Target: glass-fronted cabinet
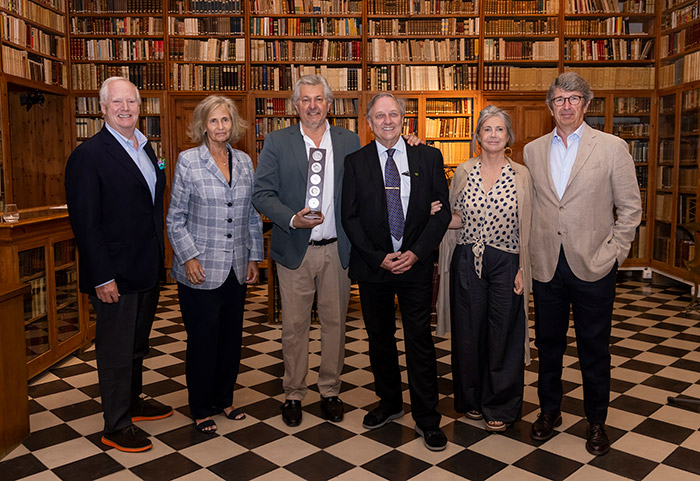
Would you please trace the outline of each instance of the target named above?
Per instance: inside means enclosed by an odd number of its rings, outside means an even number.
[[[675,147],[676,107],[676,94],[659,97],[658,148],[656,166],[656,178],[654,186],[654,221],[652,259],[664,264],[668,263],[671,257],[671,245],[673,199]]]

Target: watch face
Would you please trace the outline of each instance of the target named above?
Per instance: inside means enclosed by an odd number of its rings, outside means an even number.
[[[318,199],[314,197],[309,199],[308,206],[312,209],[316,209],[319,207],[320,203]]]
[[[322,180],[320,175],[316,174],[313,174],[310,178],[310,182],[315,185],[316,185],[320,184],[321,180]]]
[[[319,162],[314,162],[311,164],[311,168],[312,172],[317,173],[319,173],[323,168],[322,164]]]
[[[320,192],[320,188],[317,186],[311,186],[309,190],[309,194],[312,196],[316,197],[319,196]]]

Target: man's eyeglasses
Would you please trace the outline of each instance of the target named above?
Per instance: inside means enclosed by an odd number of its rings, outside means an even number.
[[[556,97],[552,99],[552,104],[559,107],[563,106],[567,100],[571,106],[575,106],[579,104],[584,97],[577,95],[573,95],[569,97]]]

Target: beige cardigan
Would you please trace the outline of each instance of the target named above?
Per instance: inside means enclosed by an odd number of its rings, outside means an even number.
[[[533,190],[532,181],[528,170],[524,165],[508,160],[515,173],[516,194],[518,199],[519,241],[521,264],[523,268],[525,324],[525,349],[524,362],[529,365],[530,361],[528,317],[529,307],[529,295],[532,283],[531,268],[529,253],[529,244]],[[457,238],[457,229],[448,229],[440,245],[439,254],[439,289],[437,301],[437,326],[436,335],[441,336],[450,331],[450,265]],[[449,199],[451,212],[455,210],[458,196],[465,188],[469,173],[479,159],[476,157],[468,160],[457,167],[451,183]]]

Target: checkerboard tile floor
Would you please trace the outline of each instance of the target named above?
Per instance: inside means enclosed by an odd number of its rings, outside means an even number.
[[[284,397],[280,378],[283,370],[279,325],[266,323],[266,288],[249,289],[241,369],[234,401],[248,413],[245,421],[230,421],[219,415],[217,436],[196,433],[189,418],[184,378],[185,338],[174,286],[165,286],[151,337],[152,350],[145,362],[144,393],[175,407],[175,415],[163,420],[138,424],[152,436],[154,449],[140,454],[127,454],[100,445],[102,417],[93,349],[71,358],[30,382],[31,436],[0,463],[0,480],[172,480],[330,480],[505,480],[644,480],[669,481],[700,480],[700,413],[667,405],[667,397],[681,395],[700,397],[700,315],[682,312],[690,299],[687,287],[651,287],[648,283],[621,279],[618,287],[612,333],[612,396],[608,422],[613,447],[607,456],[597,458],[585,452],[581,378],[573,335],[565,356],[563,422],[553,439],[537,443],[529,438],[530,427],[538,412],[536,389],[537,357],[527,369],[523,418],[504,434],[487,434],[480,422],[468,420],[453,411],[450,363],[450,339],[436,338],[443,429],[450,441],[445,452],[429,452],[414,433],[410,415],[369,433],[360,426],[364,414],[376,404],[357,292],[353,291],[348,319],[342,398],[346,407],[346,417],[339,425],[323,421],[315,388],[320,346],[318,328],[312,330],[309,383],[311,388],[303,404],[305,413],[301,427],[288,428],[282,421],[278,408]]]

